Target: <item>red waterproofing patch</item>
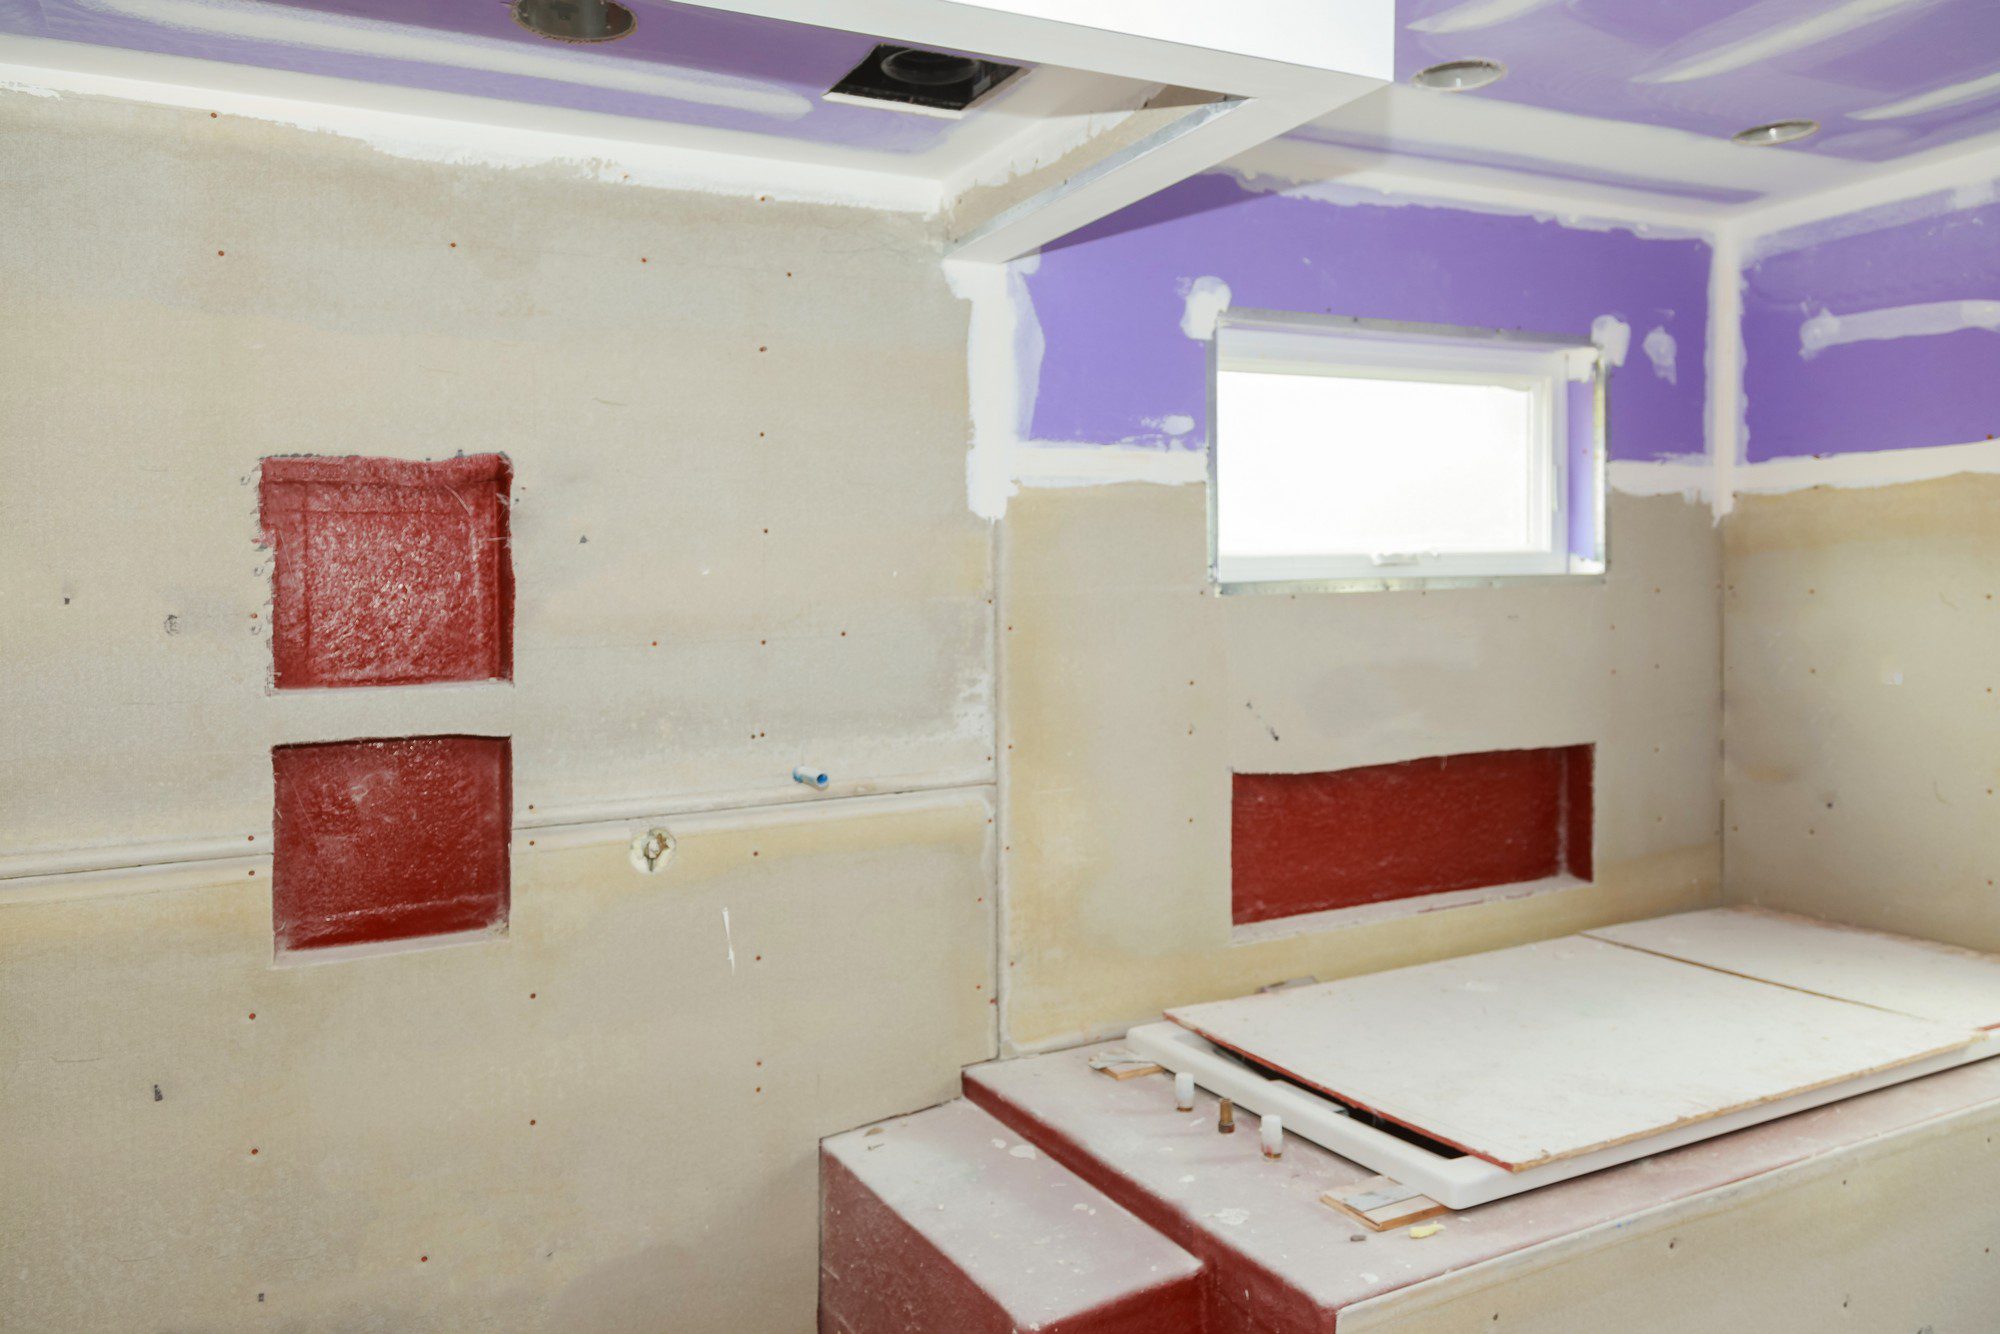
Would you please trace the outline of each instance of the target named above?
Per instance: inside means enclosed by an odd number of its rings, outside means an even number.
[[[298,950],[495,928],[505,924],[509,905],[509,845],[512,815],[510,744],[505,737],[426,736],[279,746],[272,750],[275,783],[273,925],[279,950]]]
[[[1565,870],[1587,880],[1591,876],[1592,745],[1440,756],[1323,773],[1234,775],[1232,826],[1233,920],[1239,924],[1436,893],[1538,880]]]
[[[382,685],[511,679],[513,594],[509,540],[509,464],[499,455],[489,454],[432,462],[371,458],[270,458],[261,465],[260,504],[265,541],[274,551],[273,657],[275,682],[279,688]]]

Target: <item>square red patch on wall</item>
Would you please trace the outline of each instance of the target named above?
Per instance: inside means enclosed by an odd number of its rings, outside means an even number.
[[[511,679],[513,600],[509,531],[510,468],[503,456],[489,454],[432,462],[371,458],[271,458],[261,465],[260,502],[262,529],[274,555],[273,659],[275,684],[281,688],[388,685]]]
[[[281,952],[505,927],[509,902],[509,845],[512,817],[510,742],[507,738],[447,735],[289,745],[272,748],[275,785],[273,901],[274,935]]]
[[[1458,754],[1319,773],[1233,775],[1232,921],[1241,924],[1431,894],[1535,881],[1565,872],[1585,881],[1592,878],[1594,745]]]

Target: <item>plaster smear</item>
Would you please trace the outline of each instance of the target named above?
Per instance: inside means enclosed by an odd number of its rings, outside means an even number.
[[[1615,368],[1624,366],[1629,353],[1631,338],[1631,328],[1627,322],[1613,315],[1605,314],[1593,320],[1591,328],[1591,340],[1600,350],[1609,364]]]
[[[1800,356],[1809,359],[1827,347],[1864,341],[1929,336],[1969,330],[2000,331],[2000,300],[1963,300],[1913,304],[1852,313],[1840,317],[1824,309],[1800,324]]]
[[[1181,331],[1188,337],[1200,341],[1212,340],[1219,315],[1230,306],[1231,294],[1228,284],[1214,276],[1202,276],[1183,284],[1184,307],[1180,322]]]
[[[1677,382],[1677,345],[1673,336],[1662,327],[1657,326],[1648,332],[1642,343],[1642,350],[1652,365],[1655,375],[1671,384]]]

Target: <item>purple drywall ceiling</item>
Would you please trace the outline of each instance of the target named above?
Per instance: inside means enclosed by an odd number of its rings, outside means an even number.
[[[894,152],[918,152],[948,136],[956,122],[898,111],[822,102],[820,96],[874,47],[873,37],[653,0],[626,0],[637,20],[631,36],[602,46],[560,43],[536,35],[515,24],[506,0],[7,0],[0,0],[0,31],[328,76]]]
[[[1822,134],[1790,150],[1880,162],[2000,128],[2000,8],[1988,0],[1400,0],[1397,66],[1400,78],[1441,60],[1493,58],[1508,66],[1508,77],[1472,97],[1491,97],[1589,116],[1666,126],[1722,137],[1756,124],[1802,116],[1823,122]],[[1935,93],[1939,104],[1925,110],[1897,104]]]
[[[1328,202],[1252,190],[1231,175],[1209,174],[1192,179],[1090,226],[1045,251],[1023,278],[1045,346],[1029,429],[1037,442],[1124,443],[1197,450],[1205,447],[1206,343],[1182,330],[1190,283],[1210,277],[1228,285],[1231,306],[1584,335],[1605,315],[1630,326],[1630,351],[1609,385],[1609,438],[1612,457],[1641,460],[1702,452],[1709,246],[1698,239],[1649,239],[1625,230],[1586,230],[1528,218],[1426,206]],[[1641,348],[1655,328],[1672,340],[1673,357],[1659,364]],[[1192,420],[1193,429],[1174,435],[1167,426],[1175,416]]]
[[[1953,208],[1951,198],[1850,217],[1765,239],[1745,272],[1743,334],[1748,460],[1973,443],[2000,435],[2000,201],[1998,182],[1985,203]]]

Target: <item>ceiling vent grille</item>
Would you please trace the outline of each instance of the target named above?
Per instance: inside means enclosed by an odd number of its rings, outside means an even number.
[[[974,56],[882,43],[829,90],[825,97],[831,101],[862,103],[954,118],[1020,72],[1021,66],[1001,63]]]

